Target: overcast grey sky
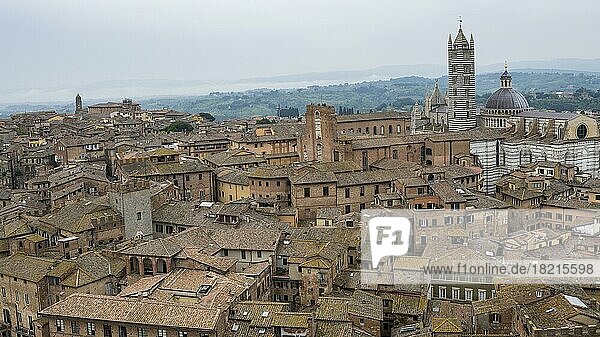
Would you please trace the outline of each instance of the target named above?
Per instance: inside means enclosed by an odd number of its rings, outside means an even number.
[[[390,0],[296,0],[97,0],[2,0],[0,4],[0,30],[2,45],[0,60],[0,88],[33,88],[53,85],[62,87],[81,83],[120,79],[184,79],[189,80],[230,79],[321,71],[364,69],[385,65],[404,64],[445,64],[448,33],[456,33],[458,16],[463,15],[465,32],[475,34],[478,64],[498,63],[506,60],[550,59],[568,57],[595,58],[600,55],[600,45],[598,41],[600,1],[584,0],[512,0],[496,1],[474,0],[414,0],[410,1]]]

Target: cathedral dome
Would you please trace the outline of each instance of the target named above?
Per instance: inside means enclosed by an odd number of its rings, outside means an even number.
[[[484,108],[488,109],[509,110],[517,109],[519,110],[528,109],[529,105],[526,99],[522,94],[515,90],[511,88],[500,88],[489,97]]]
[[[494,92],[487,100],[485,108],[491,110],[524,110],[529,109],[529,104],[524,96],[516,90],[512,88],[512,78],[508,72],[506,64],[505,66],[505,70],[501,77],[501,88]]]

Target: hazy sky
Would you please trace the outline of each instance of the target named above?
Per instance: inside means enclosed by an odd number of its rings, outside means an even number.
[[[343,0],[163,0],[1,0],[0,5],[0,33],[2,45],[0,56],[0,89],[31,88],[54,86],[60,87],[98,81],[121,79],[154,79],[219,80],[321,71],[364,69],[385,65],[404,64],[445,64],[448,33],[456,33],[458,16],[463,15],[465,32],[475,34],[479,64],[499,63],[506,60],[548,59],[568,57],[595,58],[600,56],[600,45],[598,41],[600,1],[584,0],[524,0],[514,1],[456,0],[367,0],[363,1]]]

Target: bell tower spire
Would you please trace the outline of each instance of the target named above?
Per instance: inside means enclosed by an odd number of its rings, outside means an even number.
[[[462,131],[471,129],[477,126],[475,92],[475,43],[472,35],[468,41],[462,29],[462,17],[459,17],[459,29],[456,38],[449,47],[448,52],[448,116],[447,118],[449,131]]]

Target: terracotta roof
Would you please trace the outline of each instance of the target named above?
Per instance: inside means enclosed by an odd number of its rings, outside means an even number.
[[[157,287],[160,282],[168,275],[166,274],[160,274],[155,276],[145,277],[141,278],[133,284],[129,285],[118,294],[118,296],[136,296],[145,292],[149,292],[153,289]]]
[[[344,322],[336,321],[318,321],[317,324],[316,333],[316,337],[345,337],[352,336],[352,323],[348,321],[349,322],[343,321]]]
[[[41,218],[40,221],[74,234],[83,232],[94,229],[94,226],[91,221],[94,218],[98,219],[102,217],[106,217],[110,216],[117,217],[121,216],[108,206],[102,204],[102,198],[97,198],[93,200],[88,200],[84,199],[71,204],[68,204],[54,212]]]
[[[232,257],[226,257],[214,256],[206,254],[203,250],[196,247],[185,247],[180,253],[176,255],[176,259],[190,259],[196,261],[201,264],[208,266],[212,269],[223,272],[230,270],[237,263],[237,259]]]
[[[217,166],[231,166],[249,164],[265,163],[267,160],[253,153],[246,150],[238,149],[231,149],[229,150],[215,153],[206,158],[206,162],[207,161]]]
[[[596,325],[600,322],[600,314],[597,310],[592,310],[577,297],[568,297],[562,294],[559,294],[552,297],[527,305],[522,308],[524,314],[526,314],[530,323],[537,329],[551,329],[572,328],[577,326]]]
[[[218,251],[220,247],[209,235],[204,228],[197,227],[193,227],[175,235],[165,238],[160,238],[147,241],[138,244],[121,250],[120,253],[126,255],[156,256],[165,257],[171,257],[176,255],[186,247],[196,247],[200,251],[208,255],[212,255]]]
[[[48,273],[56,263],[58,261],[52,259],[28,256],[21,254],[13,254],[13,255],[0,259],[0,274],[34,282],[40,282]]]
[[[165,223],[189,226],[200,226],[211,220],[206,219],[202,211],[196,208],[197,202],[178,201],[165,204],[161,206],[157,209],[152,211],[152,221]]]
[[[456,203],[465,202],[466,200],[462,195],[457,192],[456,188],[452,185],[446,181],[441,181],[439,182],[435,182],[430,185],[435,195],[441,198],[443,202],[448,203]]]
[[[315,184],[333,182],[337,181],[336,175],[332,172],[324,172],[315,170],[313,171],[309,171],[305,173],[293,178],[292,181],[295,184]]]
[[[315,314],[315,319],[319,320],[330,321],[341,321],[339,322],[349,321],[348,312],[349,310],[348,305],[350,300],[345,298],[327,297],[319,297],[318,301],[318,305]]]
[[[338,187],[370,184],[383,183],[389,183],[399,178],[405,177],[406,173],[400,170],[376,170],[372,171],[365,171],[357,172],[341,173],[336,175],[338,183]]]
[[[182,160],[178,162],[168,163],[153,163],[145,161],[127,164],[120,167],[129,175],[133,177],[145,177],[159,175],[167,175],[188,173],[205,172],[212,171],[205,165],[197,160]]]
[[[273,318],[275,313],[287,311],[289,306],[287,303],[273,302],[249,301],[244,301],[233,305],[231,308],[229,318],[231,320],[250,321],[250,327],[271,327]]]
[[[383,302],[381,297],[376,295],[371,294],[360,290],[356,290],[350,298],[348,309],[348,314],[356,316],[369,318],[375,320],[383,321]]]
[[[61,260],[47,275],[61,278],[61,284],[67,286],[75,288],[83,286],[110,276],[116,276],[120,275],[124,272],[126,265],[124,261],[117,257],[112,257],[105,255],[98,251],[92,251],[79,255],[76,259],[70,260]]]
[[[217,181],[221,181],[221,182],[247,186],[249,185],[248,173],[247,172],[239,171],[236,170],[222,175],[217,177]]]
[[[260,229],[239,229],[234,229],[236,230],[226,229],[217,229],[211,230],[210,236],[221,248],[226,249],[257,250],[270,251],[274,251],[277,246],[282,232],[278,230]]]
[[[207,309],[197,305],[180,303],[138,299],[131,299],[123,297],[82,294],[74,294],[59,302],[48,307],[41,311],[42,315],[83,319],[89,320],[119,322],[145,325],[206,330],[215,330],[222,311],[215,309]]]
[[[249,276],[257,276],[264,272],[267,269],[271,267],[270,262],[266,261],[262,261],[264,262],[252,263],[247,267],[242,270],[241,274],[243,274]]]
[[[273,314],[272,326],[286,327],[299,328],[309,328],[311,323],[312,317],[312,313],[287,312],[279,312]]]

